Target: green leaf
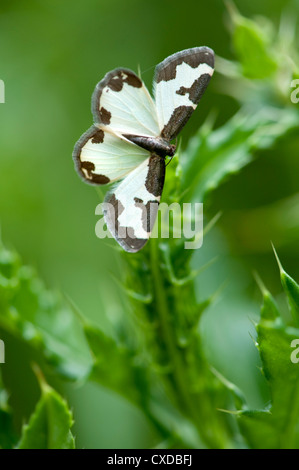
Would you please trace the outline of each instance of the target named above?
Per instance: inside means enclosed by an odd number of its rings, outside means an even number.
[[[85,322],[84,327],[85,334],[93,356],[94,364],[89,378],[121,395],[141,409],[164,438],[174,435],[185,445],[190,445],[190,436],[186,437],[181,431],[182,425],[189,426],[191,424],[184,421],[177,411],[161,392],[161,378],[165,373],[162,366],[159,366],[150,362],[150,358],[145,358],[140,350],[125,345],[106,335],[97,327]],[[159,385],[157,388],[157,376],[159,381]],[[191,430],[191,435],[195,430]]]
[[[0,326],[17,337],[22,339],[41,352],[48,363],[55,367],[60,374],[70,379],[80,379],[88,374],[91,362],[82,332],[70,306],[63,300],[61,295],[47,290],[32,268],[23,265],[19,257],[15,252],[7,250],[0,241]]]
[[[263,371],[270,387],[271,397],[271,406],[270,410],[250,412],[246,411],[242,412],[239,418],[240,422],[240,426],[251,447],[256,448],[272,448],[276,449],[293,448],[299,448],[299,377],[298,364],[292,364],[290,355],[292,351],[290,347],[292,340],[299,337],[299,330],[289,331],[283,327],[278,325],[274,322],[263,322],[258,325],[258,339],[259,349],[263,365]]]
[[[23,427],[21,439],[18,446],[19,449],[75,449],[74,439],[70,430],[73,424],[72,415],[68,408],[67,404],[63,398],[53,389],[42,380],[41,387],[42,394],[34,412],[30,418],[29,423]]]
[[[261,309],[261,320],[265,321],[270,320],[275,321],[276,319],[280,319],[280,313],[277,304],[275,300],[271,294],[266,288],[257,274],[255,274],[256,280],[259,286],[263,296],[263,303]]]
[[[238,417],[239,421],[239,425],[243,435],[246,439],[250,447],[254,449],[277,449],[277,437],[275,434],[275,429],[271,421],[271,413],[268,411],[259,411],[261,410],[247,411],[247,410],[240,413]]]
[[[287,274],[283,268],[276,251],[273,245],[274,253],[279,267],[280,273],[280,277],[283,288],[287,298],[290,311],[293,317],[294,325],[298,327],[299,325],[299,286],[292,277]]]
[[[293,315],[294,322],[297,326],[299,323],[299,287],[298,285],[291,276],[289,276],[282,268],[281,273],[281,280],[285,293],[286,293],[290,309]]]
[[[2,382],[1,372],[0,374],[0,449],[9,449],[13,448],[17,441],[16,434],[13,427],[13,419],[11,410],[8,403],[8,395],[6,391]]]
[[[121,394],[134,403],[140,405],[143,400],[142,395],[146,382],[143,369],[138,366],[138,362],[134,360],[133,352],[124,346],[119,344],[112,338],[104,334],[100,329],[95,326],[85,323],[84,328],[85,335],[92,353],[94,361],[90,376],[91,379]]]
[[[297,110],[287,108],[282,109],[266,106],[257,109],[253,106],[244,106],[237,114],[221,127],[214,131],[208,126],[204,125],[196,136],[192,138],[186,150],[181,154],[181,185],[180,189],[182,193],[186,192],[184,199],[194,199],[198,201],[204,201],[208,193],[216,188],[230,175],[238,172],[253,159],[257,150],[271,147],[279,137],[283,136],[290,130],[299,127],[299,116]]]
[[[269,386],[271,398],[271,404],[268,409],[260,410],[242,410],[239,415],[239,424],[243,434],[252,448],[271,448],[276,449],[299,448],[299,373],[298,364],[291,361],[292,341],[299,338],[299,329],[285,325],[275,303],[269,293],[265,290],[260,322],[257,326],[257,342],[262,364],[262,370]],[[298,299],[293,299],[296,308],[299,307]],[[294,284],[292,279],[292,288]]]
[[[233,24],[233,29],[232,38],[235,51],[242,68],[244,76],[253,79],[261,79],[272,76],[278,67],[277,61],[275,59],[275,50],[272,46],[273,36],[270,23],[267,24],[267,29],[260,27],[260,25],[252,20],[244,17],[238,12],[232,3],[228,3],[230,14]]]

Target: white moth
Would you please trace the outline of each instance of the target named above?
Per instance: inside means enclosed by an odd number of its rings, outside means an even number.
[[[77,170],[87,183],[101,185],[122,180],[105,198],[104,216],[107,226],[118,243],[128,252],[138,252],[149,239],[156,217],[164,183],[165,171],[165,157],[174,155],[176,148],[171,142],[182,129],[195,109],[210,80],[214,70],[214,53],[209,47],[196,47],[173,54],[156,67],[154,79],[154,101],[139,77],[131,70],[119,68],[108,73],[97,85],[92,97],[92,109],[94,124],[77,142],[74,149],[73,156]]]

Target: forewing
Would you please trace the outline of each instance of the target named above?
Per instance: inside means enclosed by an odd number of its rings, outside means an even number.
[[[113,134],[104,128],[100,129],[93,125],[79,140],[76,144],[74,149],[73,156],[77,170],[86,182],[97,185],[106,184],[122,178],[148,158],[149,152],[134,144]]]
[[[95,89],[92,100],[92,109],[95,122],[108,126],[117,134],[132,134],[148,136],[159,136],[159,130],[156,107],[147,89],[139,77],[133,72],[127,69],[123,69],[119,68],[107,73],[103,80],[98,83]]]
[[[149,238],[157,215],[159,203],[163,188],[165,173],[165,163],[164,159],[153,154],[151,157],[140,165],[133,171],[115,188],[114,192],[107,195],[105,199],[103,210],[106,223],[109,230],[120,245],[128,252],[137,252],[145,245]]]
[[[214,70],[214,53],[209,47],[197,47],[176,53],[167,58],[156,67],[154,81],[154,89],[155,99],[161,136],[169,141],[176,137],[188,120],[195,109],[209,82]]]

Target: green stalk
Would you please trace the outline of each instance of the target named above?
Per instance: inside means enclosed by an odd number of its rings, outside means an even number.
[[[178,350],[174,333],[171,323],[169,320],[170,316],[167,300],[165,296],[164,285],[160,270],[160,266],[158,252],[158,239],[151,239],[151,266],[157,309],[157,313],[159,317],[162,332],[167,350],[173,369],[174,380],[177,387],[177,395],[179,398],[179,406],[184,409],[189,402],[189,394],[186,385],[186,381],[184,378],[184,365]]]
[[[190,383],[188,366],[184,360],[184,356],[178,346],[175,332],[171,318],[171,314],[167,297],[165,294],[165,288],[163,276],[161,272],[159,256],[159,243],[158,239],[151,239],[150,244],[151,269],[152,271],[154,296],[156,300],[156,312],[160,322],[161,330],[165,344],[169,361],[172,367],[172,374],[173,382],[171,383],[173,395],[176,399],[178,408],[194,423],[201,439],[209,448],[226,447],[223,433],[217,431],[218,420],[213,417],[213,413],[210,405],[207,401],[205,394],[201,394],[204,402],[199,405],[190,392],[191,387]],[[211,421],[214,421],[213,426],[215,433],[211,433]],[[209,413],[203,413],[199,412],[204,409]],[[208,423],[205,415],[208,415]]]

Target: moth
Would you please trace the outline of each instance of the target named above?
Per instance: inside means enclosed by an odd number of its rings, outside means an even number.
[[[81,137],[74,147],[73,156],[76,169],[86,183],[101,185],[121,181],[106,195],[103,207],[104,218],[108,228],[118,243],[127,251],[133,253],[143,248],[150,236],[157,214],[165,177],[165,158],[174,156],[177,147],[170,142],[177,137],[195,109],[210,80],[214,70],[214,51],[207,47],[196,47],[178,52],[168,57],[156,66],[153,85],[154,100],[140,78],[131,70],[124,68],[118,68],[110,72],[97,84],[92,97],[92,112],[95,123]]]

